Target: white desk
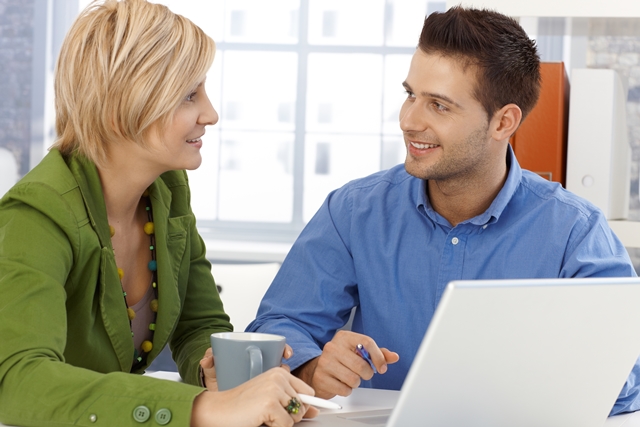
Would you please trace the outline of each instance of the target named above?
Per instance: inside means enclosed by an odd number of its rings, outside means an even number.
[[[367,411],[393,408],[398,400],[400,392],[398,391],[373,389],[360,388],[362,389],[355,389],[349,397],[336,397],[331,399],[342,406],[342,410],[320,409],[321,414]],[[640,411],[637,412],[610,417],[605,421],[603,427],[640,427]],[[147,373],[147,375],[159,378],[176,381],[180,381],[180,377],[177,373],[165,372]],[[305,420],[302,425],[313,426],[314,420]]]
[[[398,400],[399,395],[399,391],[382,390],[372,389],[355,389],[350,397],[337,397],[331,400],[340,404],[344,408],[340,410],[321,409],[321,415],[327,413],[366,411],[393,408]],[[637,412],[610,417],[605,421],[603,427],[640,427],[640,411]],[[315,420],[307,420],[303,425],[313,426]]]
[[[640,427],[640,410],[638,412],[610,417],[605,422],[603,427],[617,427],[621,426],[628,427]]]
[[[331,400],[340,404],[344,408],[340,410],[320,409],[321,414],[340,413],[386,409],[394,408],[399,396],[399,391],[371,389],[362,388],[354,390],[350,397],[336,397]],[[640,411],[637,412],[610,417],[605,421],[603,427],[640,427]],[[172,381],[180,381],[180,377],[177,373],[169,372],[156,372],[147,374],[149,376]],[[315,422],[313,419],[304,421],[299,425],[312,427]],[[5,425],[0,423],[0,427],[10,427]]]

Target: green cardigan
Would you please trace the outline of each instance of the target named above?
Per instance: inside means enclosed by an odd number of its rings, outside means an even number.
[[[210,333],[233,330],[214,284],[204,244],[197,231],[195,218],[190,208],[190,196],[186,172],[180,171],[166,172],[151,185],[150,190],[156,233],[156,252],[158,264],[159,307],[149,364],[168,342],[185,383],[165,381],[130,373],[134,350],[130,328],[112,249],[105,205],[98,173],[94,164],[76,157],[67,159],[53,149],[44,159],[0,200],[0,423],[25,426],[139,426],[133,417],[134,409],[144,405],[151,413],[146,425],[158,425],[154,415],[160,410],[171,412],[170,425],[189,426],[193,399],[203,390],[199,385],[199,361],[208,347]]]

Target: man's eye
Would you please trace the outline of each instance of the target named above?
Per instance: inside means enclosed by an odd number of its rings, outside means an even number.
[[[436,110],[440,112],[444,112],[448,110],[449,109],[445,106],[437,102],[433,102],[432,104],[435,108]]]

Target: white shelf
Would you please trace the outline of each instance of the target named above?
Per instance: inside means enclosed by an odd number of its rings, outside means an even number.
[[[527,0],[447,0],[447,8],[460,4],[467,7],[484,8],[493,9],[504,14],[515,17],[603,17],[607,18],[630,17],[640,17],[640,1],[636,0],[539,0],[532,1]]]
[[[215,262],[242,262],[253,263],[276,262],[281,263],[291,248],[292,244],[242,241],[212,240],[205,240],[205,244],[207,249],[207,258]]]
[[[640,222],[636,221],[620,220],[608,220],[610,227],[622,242],[625,247],[630,248],[640,248]]]

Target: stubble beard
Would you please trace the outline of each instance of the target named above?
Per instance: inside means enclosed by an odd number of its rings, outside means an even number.
[[[487,128],[482,128],[474,131],[465,138],[464,142],[452,145],[447,143],[448,153],[443,147],[438,139],[432,142],[440,145],[439,149],[444,151],[439,154],[439,158],[433,162],[430,158],[427,164],[421,164],[421,160],[413,156],[407,151],[407,156],[405,162],[405,169],[411,175],[420,179],[446,182],[451,180],[468,179],[478,173],[488,161],[488,157],[486,139],[486,134]]]

